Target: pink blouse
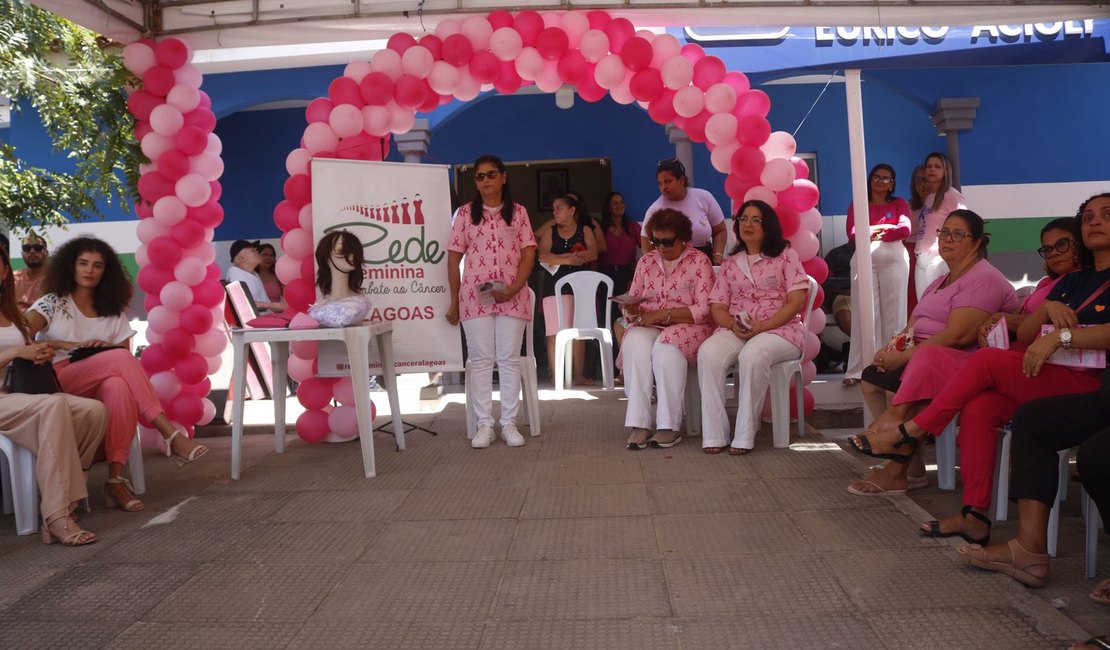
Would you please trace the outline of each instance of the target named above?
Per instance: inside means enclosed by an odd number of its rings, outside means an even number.
[[[664,327],[658,341],[673,345],[679,349],[691,364],[696,364],[698,347],[713,333],[709,308],[709,300],[714,281],[714,271],[708,257],[688,244],[686,250],[682,253],[670,274],[666,274],[662,257],[658,250],[652,250],[639,260],[628,294],[647,298],[638,306],[645,311],[689,307],[694,324],[678,324]]]
[[[1056,284],[1063,276],[1052,278],[1046,276],[1040,280],[1031,293],[1025,299],[1020,309],[1020,313],[1026,314],[1030,314],[1037,310],[1047,298],[1049,294]]]
[[[783,308],[788,292],[800,289],[808,289],[808,277],[799,260],[797,253],[788,247],[777,257],[760,257],[753,265],[749,265],[747,252],[743,250],[728,258],[722,266],[710,299],[711,303],[725,305],[733,316],[744,310],[754,321],[766,321]],[[804,346],[805,334],[802,317],[800,313],[787,324],[769,331],[787,340],[800,349]]]
[[[511,225],[506,224],[499,208],[484,207],[482,220],[478,225],[472,224],[470,203],[459,208],[452,228],[448,250],[464,254],[464,269],[459,289],[459,311],[461,321],[489,315],[503,315],[528,320],[533,318],[528,292],[521,290],[509,301],[486,306],[481,305],[478,297],[479,285],[488,281],[500,281],[509,286],[516,280],[522,249],[537,246],[527,211],[519,204],[514,204],[513,216]]]
[[[908,203],[900,197],[896,197],[886,203],[880,204],[869,203],[869,226],[886,225],[895,226],[884,231],[880,237],[881,241],[886,242],[905,240],[910,234],[911,224],[909,216],[910,210]],[[854,204],[849,204],[846,222],[847,235],[849,240],[854,239],[855,235]]]
[[[935,196],[934,192],[924,198],[924,206],[919,214],[919,237],[916,247],[916,252],[921,253],[930,252],[937,255],[939,249],[936,231],[942,227],[945,220],[953,210],[966,208],[966,200],[961,193],[954,188],[949,188],[942,201],[940,208],[934,211],[932,207]]]

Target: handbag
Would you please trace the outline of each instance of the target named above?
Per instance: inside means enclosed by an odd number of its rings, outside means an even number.
[[[51,363],[37,364],[22,358],[16,358],[8,364],[5,373],[4,386],[8,393],[41,394],[46,394],[62,392],[56,373]]]
[[[83,360],[101,352],[110,350],[121,349],[117,346],[91,346],[89,347],[75,348],[70,354],[69,359],[71,363],[74,363]]]
[[[915,346],[915,337],[913,327],[911,326],[892,337],[890,341],[884,349],[889,352],[899,352],[911,349]]]

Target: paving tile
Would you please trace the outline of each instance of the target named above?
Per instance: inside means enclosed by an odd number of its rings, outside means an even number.
[[[816,440],[804,439],[808,442],[798,442],[785,449],[775,449],[754,453],[745,458],[761,478],[772,479],[834,477],[846,477],[849,481],[855,479],[855,474],[845,452],[837,445]]]
[[[1007,578],[979,571],[964,564],[951,549],[939,546],[931,548],[873,549],[849,552],[835,551],[821,554],[854,602],[865,611],[914,608],[927,609],[938,605],[938,594],[943,594],[943,606],[948,607],[1003,606],[1012,600],[1018,584]],[[999,585],[1002,581],[1014,583],[1001,590]]]
[[[247,537],[241,539],[220,556],[218,562],[236,564],[318,564],[345,565],[354,562],[366,549],[386,526],[385,522],[364,522],[267,523],[256,524]]]
[[[729,512],[762,512],[779,510],[778,502],[763,481],[713,481],[711,482],[660,484],[648,486],[653,512],[658,515],[677,514],[695,514]]]
[[[396,521],[389,524],[362,556],[360,562],[444,562],[504,560],[508,554],[517,522],[513,519],[469,519],[463,520],[429,521]]]
[[[428,621],[481,621],[487,618],[501,572],[502,562],[440,562],[436,563],[384,563],[356,565],[335,588],[325,602],[320,605],[312,619],[313,623],[328,621],[363,622],[368,620],[418,623]]]
[[[312,614],[348,569],[339,566],[278,564],[268,565],[238,565],[216,564],[207,567],[171,595],[142,620],[149,622],[176,622],[187,612],[187,619],[202,624],[248,622],[253,623],[280,623],[303,622]]]
[[[699,650],[721,650],[783,648],[813,648],[859,650],[881,650],[888,648],[864,618],[852,612],[839,612],[834,615],[790,612],[778,612],[769,616],[749,616],[738,608],[733,615],[704,620],[676,620],[683,648],[695,648]]]
[[[630,517],[595,517],[560,519],[535,519],[523,520],[519,524],[510,556],[512,560],[533,560],[599,558],[658,557],[658,549],[651,517],[634,516]]]
[[[527,491],[524,487],[512,488],[480,487],[482,488],[443,488],[414,490],[393,515],[393,520],[456,519],[487,518],[516,518],[519,514]]]
[[[664,560],[675,616],[681,618],[704,618],[738,616],[752,616],[762,613],[796,612],[800,613],[849,611],[854,607],[835,578],[820,558],[812,554],[728,556],[708,558],[676,558]]]
[[[642,484],[609,485],[535,486],[530,489],[522,513],[523,518],[614,516],[649,515],[651,513],[646,490]]]
[[[239,622],[232,625],[219,626],[192,622],[171,623],[167,622],[139,622],[130,626],[106,647],[111,650],[147,650],[154,647],[164,650],[203,648],[235,648],[239,650],[266,650],[285,647],[301,627],[299,623],[281,623],[277,622],[263,623]]]
[[[510,620],[533,619],[599,619],[670,616],[662,567],[657,559],[577,559],[545,561],[512,561],[507,564],[493,614],[494,618]]]
[[[13,620],[8,617],[0,617],[0,647],[23,650],[53,650],[61,648],[84,648],[103,647],[121,630],[125,628],[125,624],[91,620],[79,622],[74,622],[51,620],[35,621]]]
[[[287,493],[213,492],[204,493],[181,506],[176,522],[235,522],[240,523],[264,520],[287,503],[293,496]]]
[[[436,465],[426,475],[420,486],[424,488],[445,488],[512,487],[527,486],[531,481],[534,470],[535,462],[527,462],[517,459],[507,459],[499,463],[485,462],[457,463],[447,463]]]
[[[367,648],[379,648],[393,650],[477,650],[482,637],[483,624],[478,622],[453,622],[449,623],[423,622],[410,623],[393,621],[383,622],[360,622],[331,621],[327,622],[308,622],[288,647],[289,650],[316,650],[322,648],[333,650],[363,650]]]
[[[643,483],[643,472],[637,458],[599,458],[591,456],[581,456],[563,455],[556,458],[546,459],[538,464],[534,480],[538,485],[572,485],[638,483]]]
[[[128,535],[120,537],[97,556],[96,561],[124,563],[169,563],[202,564],[213,561],[234,544],[242,539],[253,539],[254,524],[223,522],[195,522],[184,524],[177,522],[163,525],[154,525],[143,527]]]
[[[724,480],[750,480],[759,478],[752,464],[747,461],[747,457],[734,457],[724,454],[710,457],[699,451],[696,456],[688,455],[679,457],[653,456],[644,456],[641,462],[645,479],[649,484],[660,483],[693,482]]]
[[[889,507],[889,502],[885,498],[867,497],[850,494],[846,489],[855,476],[830,478],[802,478],[766,480],[767,484],[778,500],[785,511],[829,510],[834,509],[865,509]]]
[[[739,555],[757,553],[805,553],[813,550],[786,513],[766,512],[762,513],[726,513],[695,515],[679,515],[659,516],[655,518],[662,557]]]
[[[939,541],[918,534],[916,524],[905,514],[887,505],[887,507],[856,511],[844,510],[790,512],[789,516],[795,521],[809,542],[817,551],[854,550],[859,551],[869,549],[900,547],[919,547],[936,548]]]
[[[138,620],[189,579],[198,569],[192,566],[176,564],[131,564],[91,564],[71,568],[38,588],[6,609],[2,618],[30,621],[100,621],[112,623],[128,623]]]
[[[52,566],[25,566],[7,565],[0,559],[0,585],[4,585],[0,592],[0,611],[26,595],[31,593],[61,573],[63,569]]]
[[[409,489],[383,489],[368,491],[343,491],[313,492],[294,495],[281,507],[266,519],[272,522],[355,522],[388,519],[410,493]]]
[[[678,650],[678,635],[668,620],[541,620],[537,621],[495,621],[487,625],[481,646],[482,650],[514,650],[525,648],[532,650],[615,650],[623,648],[650,650]]]
[[[1051,629],[1051,624],[1045,629],[1046,621],[1025,616],[1015,607],[956,607],[875,611],[864,611],[864,615],[875,629],[881,631],[884,642],[891,648],[924,649],[946,648],[976,650],[985,648],[1030,649],[1070,647],[1075,640]]]

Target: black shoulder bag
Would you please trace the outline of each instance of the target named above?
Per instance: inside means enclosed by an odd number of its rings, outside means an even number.
[[[4,379],[4,386],[8,393],[41,394],[48,394],[62,392],[56,373],[51,363],[47,363],[39,365],[22,358],[16,358],[9,363],[6,369]]]

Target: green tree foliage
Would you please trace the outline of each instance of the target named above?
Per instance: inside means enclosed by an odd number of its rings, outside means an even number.
[[[99,200],[128,210],[137,185],[139,162],[145,161],[133,136],[134,120],[127,110],[125,87],[135,79],[122,65],[121,46],[71,22],[21,0],[0,0],[0,92],[11,99],[13,112],[33,108],[51,139],[55,154],[69,158],[72,171],[39,168],[26,163],[12,145],[0,143],[0,218],[12,231],[23,232],[47,225],[63,225],[71,221],[103,216],[97,204]]]

